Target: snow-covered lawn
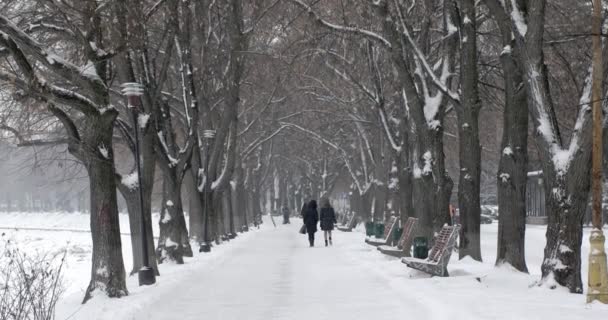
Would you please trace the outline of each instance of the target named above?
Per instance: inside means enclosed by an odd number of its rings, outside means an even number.
[[[88,216],[83,214],[49,213],[0,214],[0,231],[27,250],[53,251],[67,248],[69,252],[65,274],[67,290],[59,305],[57,319],[115,320],[134,319],[394,319],[407,317],[413,319],[593,319],[607,319],[608,307],[597,303],[586,305],[584,295],[572,295],[563,289],[551,290],[533,285],[540,277],[545,228],[541,226],[528,226],[526,237],[526,257],[530,275],[522,274],[505,267],[495,268],[497,224],[482,225],[482,247],[484,263],[468,260],[458,261],[457,252],[452,257],[449,278],[431,278],[400,263],[398,259],[380,254],[375,248],[365,244],[363,231],[359,229],[352,233],[335,232],[334,247],[322,248],[322,234],[317,234],[317,247],[309,249],[305,237],[297,233],[301,221],[293,219],[291,225],[273,227],[269,220],[258,230],[240,235],[237,239],[217,247],[209,254],[196,254],[183,265],[161,265],[161,274],[156,285],[148,287],[137,287],[137,277],[128,277],[129,296],[121,299],[110,299],[100,296],[85,305],[80,304],[90,273],[91,240],[88,231]],[[122,239],[126,272],[132,268],[130,238],[125,234]],[[583,280],[586,284],[588,244],[587,231],[583,243]],[[124,234],[129,230],[127,217],[121,214],[121,229]]]

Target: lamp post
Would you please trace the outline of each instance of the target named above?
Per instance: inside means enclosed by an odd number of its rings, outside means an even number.
[[[216,132],[215,130],[203,130],[203,138],[205,141],[205,169],[204,192],[211,192],[206,188],[210,188],[211,184],[208,180],[209,176],[209,163],[210,153],[209,149],[211,140],[214,139]],[[204,220],[203,243],[200,245],[199,252],[211,252],[211,244],[208,240],[208,236],[209,212],[209,199],[205,198],[204,205],[204,209],[205,215]]]
[[[138,271],[139,285],[150,285],[155,283],[155,272],[150,266],[148,254],[147,232],[143,207],[144,207],[143,196],[143,189],[141,171],[141,165],[140,148],[139,135],[140,125],[138,119],[138,115],[141,108],[141,102],[140,97],[143,95],[144,89],[141,84],[133,82],[121,84],[123,94],[127,97],[128,103],[128,108],[131,113],[134,127],[135,143],[135,158],[138,181],[138,195],[140,206],[141,228],[142,264],[143,264],[142,268]]]
[[[601,36],[602,28],[602,0],[593,0],[593,17],[592,21],[593,49],[593,71],[592,106],[593,128],[592,157],[592,216],[593,228],[590,234],[590,247],[588,281],[587,302],[599,301],[608,305],[608,284],[607,261],[604,244],[605,240],[602,229],[603,225],[602,220],[602,131],[602,82],[603,78]]]

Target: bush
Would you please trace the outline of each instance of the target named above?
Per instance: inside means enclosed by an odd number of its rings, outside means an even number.
[[[62,279],[62,271],[66,256],[66,250],[54,253],[41,253],[29,254],[22,251],[2,234],[2,255],[0,259],[0,320],[54,320],[55,306],[63,290]]]

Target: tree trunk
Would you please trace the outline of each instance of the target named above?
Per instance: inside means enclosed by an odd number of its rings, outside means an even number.
[[[130,189],[126,187],[119,187],[120,192],[125,200],[129,217],[129,224],[130,228],[133,262],[133,267],[130,275],[136,274],[143,266],[143,258],[142,253],[143,251],[141,238],[142,216],[142,211],[140,211],[140,203],[138,193],[138,188]],[[144,199],[144,208],[143,212],[147,237],[148,256],[149,266],[154,269],[157,277],[159,273],[155,252],[150,203],[151,202]]]
[[[482,261],[480,241],[480,220],[481,216],[480,199],[481,150],[479,138],[479,126],[478,121],[481,104],[478,87],[477,54],[476,13],[474,0],[460,0],[460,31],[462,52],[460,58],[462,102],[456,106],[459,137],[459,154],[460,172],[458,190],[458,197],[461,227],[460,231],[459,252],[460,259],[469,256],[478,261]]]
[[[197,182],[196,175],[192,173],[192,169],[190,169],[186,174],[184,180],[185,186],[188,194],[189,214],[189,231],[191,237],[199,243],[203,242],[204,226],[204,221],[202,203],[197,188]],[[195,146],[194,153],[198,153],[198,150]],[[193,168],[197,168],[200,166],[195,166],[193,162]]]
[[[125,185],[121,181],[117,181],[118,189],[122,195],[126,202],[129,219],[133,260],[133,268],[130,275],[136,274],[143,267],[142,244],[141,238],[142,216],[144,217],[147,239],[149,267],[153,268],[158,276],[159,274],[154,247],[154,239],[152,225],[152,215],[151,210],[152,192],[156,165],[154,147],[155,132],[149,127],[142,131],[141,145],[142,159],[142,182],[143,184],[142,201],[144,205],[142,212],[139,197],[139,185]],[[137,175],[136,169],[131,175]]]
[[[91,279],[84,298],[83,303],[89,300],[95,290],[102,290],[110,297],[120,297],[128,294],[125,279],[125,270],[122,255],[120,229],[117,202],[114,160],[112,146],[113,123],[117,113],[110,113],[103,116],[85,120],[82,148],[87,148],[82,153],[82,159],[89,176],[90,190],[90,223],[92,239],[92,264]]]
[[[185,217],[184,219],[181,197],[181,187],[175,183],[175,180],[165,174],[163,185],[163,200],[159,224],[160,232],[156,253],[160,264],[166,261],[174,262],[180,264],[184,263],[183,257],[193,255],[188,241],[187,230],[185,230]]]
[[[261,212],[260,203],[260,194],[257,187],[251,192],[249,193],[250,197],[250,203],[251,209],[252,219],[254,223],[254,226],[258,227],[261,222],[262,210]]]
[[[583,229],[582,222],[588,204],[590,166],[586,165],[571,168],[566,176],[560,176],[553,174],[555,171],[545,167],[545,180],[547,184],[546,190],[555,190],[546,194],[546,209],[548,213],[548,223],[546,235],[547,242],[544,252],[544,259],[541,267],[544,284],[553,287],[557,284],[565,286],[573,293],[583,293],[583,287],[581,276],[581,249]]]
[[[225,188],[222,192],[225,204],[224,205],[228,218],[227,229],[227,233],[230,238],[236,237],[237,233],[235,226],[235,214],[234,210],[235,208],[232,203],[232,194],[234,193],[232,183]]]
[[[221,236],[225,234],[224,218],[223,201],[222,193],[216,190],[212,195],[212,200],[209,207],[213,207],[212,211],[214,215],[211,226],[212,226],[212,239],[215,240],[216,244],[220,244],[221,240]]]
[[[525,260],[526,199],[528,152],[528,107],[521,73],[511,50],[505,50],[501,55],[501,62],[504,76],[505,94],[505,103],[503,132],[497,182],[498,204],[499,208],[497,256],[496,266],[506,263],[523,272],[528,272]],[[497,20],[499,24],[506,23],[507,25],[501,28],[503,35],[503,43],[507,49],[512,48],[510,25],[509,21],[501,21]]]

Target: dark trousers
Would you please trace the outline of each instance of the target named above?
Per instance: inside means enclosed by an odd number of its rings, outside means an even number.
[[[308,235],[310,246],[314,246],[314,236],[315,238],[314,232],[308,232]]]

